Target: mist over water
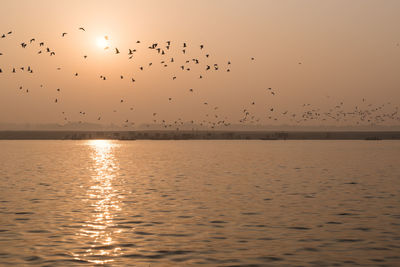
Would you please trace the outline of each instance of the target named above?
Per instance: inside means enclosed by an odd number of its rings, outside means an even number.
[[[113,266],[186,266],[191,265],[208,266],[266,266],[283,265],[288,266],[311,265],[319,266],[376,265],[400,265],[400,143],[396,141],[137,141],[132,142],[97,140],[86,141],[0,141],[0,265],[13,265],[69,266],[101,264]]]

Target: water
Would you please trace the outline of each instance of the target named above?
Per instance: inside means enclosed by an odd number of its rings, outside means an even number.
[[[0,265],[77,266],[98,264],[116,266],[286,266],[313,265],[317,266],[378,265],[400,266],[400,141],[122,141],[0,141]]]

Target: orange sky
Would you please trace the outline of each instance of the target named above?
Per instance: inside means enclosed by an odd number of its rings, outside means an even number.
[[[1,4],[0,35],[6,34],[6,38],[0,39],[0,92],[0,122],[33,123],[62,123],[76,121],[123,124],[126,120],[137,123],[181,120],[201,122],[217,115],[215,119],[237,123],[243,116],[243,109],[249,110],[249,122],[254,115],[253,123],[270,124],[296,124],[284,112],[301,115],[307,104],[321,112],[328,110],[343,102],[340,109],[353,112],[355,106],[367,109],[368,105],[375,107],[385,104],[386,113],[393,113],[400,104],[400,0],[375,1],[365,0],[341,1],[266,1],[89,1],[29,1],[3,0]],[[171,45],[165,56],[146,48],[154,42],[164,47],[170,39]],[[302,124],[351,124],[355,121],[331,121],[309,120]],[[105,50],[96,44],[96,40],[108,35],[110,48]],[[50,57],[48,53],[37,54],[38,50],[48,47],[57,54]],[[205,71],[205,66],[216,64],[220,67],[218,71]],[[132,59],[128,59],[128,48],[137,50]],[[19,70],[30,65],[34,73]],[[183,42],[187,43],[186,54],[182,54]],[[395,120],[386,120],[388,124],[400,124]],[[23,42],[29,43],[25,49],[19,45]],[[107,76],[107,81],[100,80],[99,75]],[[160,61],[166,61],[169,67],[163,67]],[[272,95],[267,91],[270,87],[277,95]],[[200,64],[193,64],[192,58],[198,59]],[[181,71],[181,64],[191,71]],[[17,73],[10,73],[13,67],[17,68]],[[86,31],[79,31],[78,27],[84,27]],[[41,40],[46,44],[39,48]],[[121,53],[115,54],[115,46]],[[29,45],[30,38],[36,41]],[[63,32],[69,33],[61,38]],[[175,62],[169,62],[172,56]]]

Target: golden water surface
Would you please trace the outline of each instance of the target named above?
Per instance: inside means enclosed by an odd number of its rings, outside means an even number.
[[[400,265],[400,142],[396,141],[121,141],[91,140],[87,141],[0,141],[0,265],[74,266],[79,265],[144,266],[295,266]]]

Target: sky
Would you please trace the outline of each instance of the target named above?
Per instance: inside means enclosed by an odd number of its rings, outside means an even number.
[[[253,124],[349,125],[359,123],[378,123],[390,125],[400,125],[397,110],[400,103],[400,0],[332,0],[276,1],[262,0],[238,1],[234,0],[204,1],[175,0],[169,1],[101,1],[1,0],[0,35],[5,34],[0,40],[0,123],[64,123],[80,122],[121,124],[133,127],[141,123],[161,123],[168,125],[183,121],[210,126],[229,124]],[[164,56],[147,47],[155,43],[166,52]],[[130,60],[129,49],[137,49]],[[46,51],[46,47],[56,53],[52,56]],[[167,40],[172,42],[169,49],[165,48]],[[23,42],[27,44],[26,48],[20,47]],[[26,70],[29,65],[34,73]],[[214,64],[218,64],[218,70],[214,70]],[[207,64],[211,69],[206,71]]]

